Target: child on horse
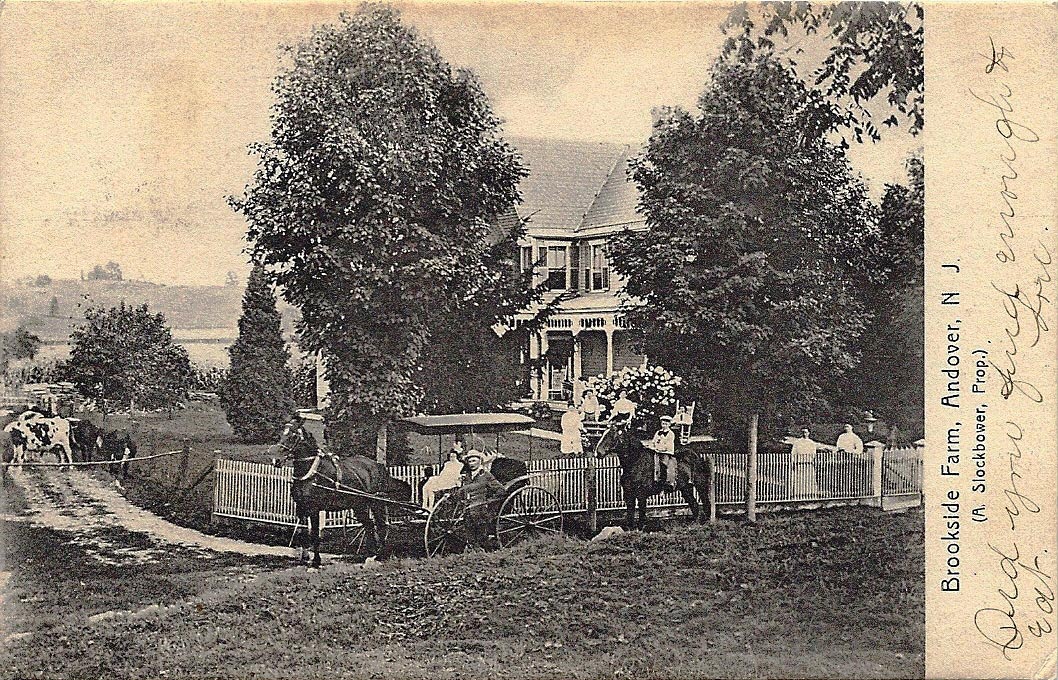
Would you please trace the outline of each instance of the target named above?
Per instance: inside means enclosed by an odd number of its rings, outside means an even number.
[[[675,455],[675,434],[671,428],[673,420],[672,416],[665,415],[661,417],[661,426],[655,434],[649,447],[655,452],[655,479],[660,478],[660,466],[664,463],[666,471],[666,486],[669,491],[674,490],[676,483],[677,463]]]

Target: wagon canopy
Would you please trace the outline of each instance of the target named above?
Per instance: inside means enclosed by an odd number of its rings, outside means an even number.
[[[406,417],[400,421],[419,434],[430,434],[435,435],[477,433],[495,433],[529,429],[536,422],[532,417],[516,413],[471,413],[469,414],[458,414]]]

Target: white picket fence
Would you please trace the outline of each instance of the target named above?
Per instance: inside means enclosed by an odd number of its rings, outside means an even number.
[[[758,458],[757,502],[761,504],[840,502],[881,502],[881,496],[913,496],[922,493],[922,460],[921,449],[887,449],[880,457],[882,469],[878,475],[875,467],[879,457],[869,453],[861,456],[820,450],[809,464],[797,465],[787,453],[761,453]],[[254,521],[293,526],[297,523],[290,493],[291,467],[275,468],[268,464],[220,458],[215,463],[213,517]],[[528,461],[527,466],[533,477],[532,484],[550,490],[558,499],[563,512],[574,513],[587,511],[587,458],[562,458]],[[746,453],[724,453],[713,456],[716,473],[716,501],[718,506],[739,506],[745,502]],[[597,508],[602,511],[623,509],[625,505],[620,484],[620,465],[615,457],[597,460]],[[420,487],[430,465],[390,466],[390,475],[411,485],[414,503],[421,504]],[[686,504],[677,491],[652,497],[647,505],[652,509],[686,508]],[[327,513],[325,528],[355,526],[356,520],[349,512]],[[397,512],[397,520],[421,521],[425,516]]]

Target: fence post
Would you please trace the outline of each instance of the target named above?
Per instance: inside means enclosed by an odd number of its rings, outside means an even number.
[[[587,456],[587,464],[585,474],[587,501],[588,528],[591,536],[595,536],[597,532],[597,493],[598,489],[597,468],[597,458],[593,455]]]
[[[747,456],[745,500],[747,521],[752,523],[756,521],[756,497],[757,475],[757,435],[759,414],[755,411],[751,417],[749,426]]]
[[[188,439],[185,439],[183,443],[180,465],[176,483],[172,486],[177,487],[181,486],[186,478],[188,470],[190,453],[190,443]]]
[[[706,459],[707,463],[708,477],[707,481],[709,521],[711,525],[716,522],[716,510],[717,506],[716,499],[716,475],[715,464],[708,454]]]
[[[378,463],[385,464],[387,463],[387,448],[388,428],[386,423],[383,423],[377,433],[376,442],[376,460]]]
[[[925,510],[925,504],[924,486],[923,471],[924,457],[925,439],[918,439],[912,445],[916,453],[917,463],[916,461],[917,469],[916,467],[918,489],[920,498],[920,509]]]
[[[881,508],[883,507],[883,471],[884,463],[883,454],[885,445],[881,442],[876,440],[872,440],[865,445],[865,449],[872,463],[872,497],[871,504]]]

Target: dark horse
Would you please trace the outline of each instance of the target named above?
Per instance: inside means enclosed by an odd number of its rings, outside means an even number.
[[[612,453],[619,458],[622,470],[620,481],[626,503],[626,526],[630,529],[642,529],[645,523],[647,498],[667,490],[663,482],[654,479],[654,452],[643,443],[641,433],[628,426],[616,425],[605,431],[596,448],[597,457],[603,457]],[[713,511],[713,464],[711,458],[700,454],[687,447],[676,447],[677,466],[676,487],[690,507],[693,519],[702,522],[714,520]],[[692,492],[696,489],[706,509],[704,516],[698,501]],[[638,503],[638,519],[635,513]]]
[[[314,553],[312,567],[320,567],[320,511],[351,510],[364,529],[368,556],[376,556],[384,545],[387,522],[387,504],[378,497],[407,503],[412,498],[410,485],[390,477],[385,466],[371,458],[359,455],[338,459],[321,451],[312,435],[304,426],[300,418],[294,418],[283,427],[278,444],[270,449],[276,467],[288,460],[293,462],[292,494],[299,523],[303,521],[309,526],[309,541]],[[301,560],[307,562],[307,545],[302,543]]]

